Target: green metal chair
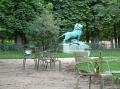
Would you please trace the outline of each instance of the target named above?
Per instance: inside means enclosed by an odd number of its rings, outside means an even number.
[[[75,66],[79,66],[78,70],[77,68],[78,74],[76,86],[76,89],[80,89],[78,88],[79,84],[79,83],[81,76],[88,76],[89,77],[88,84],[89,82],[89,87],[88,85],[89,89],[91,89],[91,80],[92,76],[96,76],[96,73],[94,71],[94,67],[92,62],[90,61],[84,61],[86,62],[81,62]],[[84,66],[85,65],[87,66]]]
[[[104,83],[105,79],[106,79],[110,78],[111,80],[112,89],[114,89],[115,87],[114,81],[115,77],[114,75],[119,74],[120,74],[120,65],[119,67],[120,60],[114,59],[112,60],[104,60],[103,59],[104,63],[102,61],[102,67],[101,65],[102,69],[101,67],[102,71],[100,72],[101,82],[100,89],[105,89],[105,84],[104,86],[105,81]],[[114,66],[114,67],[113,68],[113,66]],[[117,89],[118,88],[116,88],[116,89]]]
[[[56,57],[49,52],[39,52],[38,58],[37,71],[39,68],[39,64],[41,64],[43,68],[43,70],[46,70],[49,66],[50,68],[51,69],[55,69],[56,62],[60,63],[59,64],[59,72],[61,69],[61,61],[56,58],[58,57]]]
[[[72,53],[74,54],[75,61],[75,65],[76,65],[80,63],[81,62],[89,61],[90,60],[89,55],[90,54],[86,51],[82,52],[76,52]],[[75,67],[75,71],[77,71],[77,70],[76,66],[73,67]]]
[[[28,49],[24,49],[23,64],[23,68],[25,69],[26,65],[26,60],[29,59],[34,59],[35,65],[35,69],[37,65],[37,60],[35,56],[33,54],[33,49],[27,48]]]
[[[94,66],[92,62],[89,57],[89,53],[86,51],[84,52],[76,52],[74,53],[75,61],[75,70],[77,70],[78,75],[76,85],[76,87],[74,88],[78,89],[79,83],[81,76],[88,76],[89,78],[89,82],[88,80],[89,84],[89,89],[91,89],[91,77],[96,75],[94,71]],[[84,66],[85,65],[87,66]]]

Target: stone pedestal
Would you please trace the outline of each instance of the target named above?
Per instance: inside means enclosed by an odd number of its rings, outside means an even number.
[[[65,43],[63,43],[63,52],[66,53],[70,53],[70,49],[69,44]]]
[[[74,44],[68,43],[64,43],[62,44],[63,46],[63,52],[66,53],[78,52],[85,51],[89,52],[90,55],[90,50],[85,50],[88,48],[85,49],[83,46],[83,45]],[[83,44],[85,45],[87,44]],[[88,45],[88,47],[89,47],[89,46]]]

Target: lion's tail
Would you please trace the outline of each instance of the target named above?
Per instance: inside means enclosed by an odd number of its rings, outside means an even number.
[[[59,38],[60,38],[64,36],[64,34],[58,37]]]

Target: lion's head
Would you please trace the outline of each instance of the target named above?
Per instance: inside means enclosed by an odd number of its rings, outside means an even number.
[[[76,23],[74,27],[74,30],[79,30],[84,27],[82,26],[84,25],[82,25],[78,23]]]

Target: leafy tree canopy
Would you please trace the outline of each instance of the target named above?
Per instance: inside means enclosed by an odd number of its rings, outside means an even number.
[[[18,31],[23,31],[27,29],[27,27],[31,21],[33,21],[35,17],[39,15],[43,7],[42,4],[42,0],[1,0],[0,3],[0,26],[9,30],[11,30],[11,32]]]
[[[41,17],[37,17],[35,21],[31,24],[30,29],[31,30],[27,33],[29,38],[31,41],[31,43],[33,43],[39,46],[43,46],[43,50],[48,49],[46,48],[51,48],[55,46],[58,40],[57,38],[58,38],[59,33],[59,29],[57,25],[57,23],[54,19],[53,15],[47,10],[43,10],[42,15],[41,13]]]

